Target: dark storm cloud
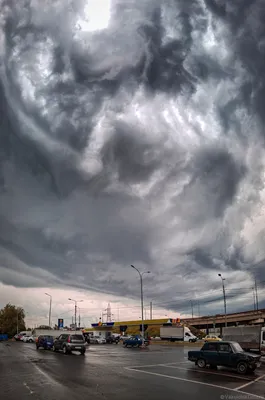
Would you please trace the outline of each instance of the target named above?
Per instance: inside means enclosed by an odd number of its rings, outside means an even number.
[[[0,279],[7,284],[34,287],[44,284],[71,285],[126,296],[135,296],[135,276],[129,267],[132,262],[141,269],[149,269],[152,273],[146,286],[146,297],[166,301],[176,299],[175,307],[184,306],[176,296],[177,289],[181,288],[192,297],[200,292],[200,284],[207,301],[218,300],[219,293],[206,297],[206,288],[218,288],[216,272],[210,273],[212,268],[220,268],[228,277],[238,273],[238,283],[251,280],[250,267],[265,256],[259,253],[259,260],[255,254],[256,246],[245,224],[257,215],[263,204],[264,149],[260,134],[263,130],[264,64],[265,37],[262,22],[264,10],[260,1],[251,1],[243,5],[238,1],[153,1],[133,2],[113,1],[109,22],[105,17],[108,0],[101,1],[98,21],[91,13],[90,22],[85,19],[85,0],[76,1],[65,7],[65,1],[36,1],[30,2],[1,1],[0,78],[0,112],[0,197]],[[259,232],[254,232],[259,244],[264,242]],[[99,28],[93,30],[90,23]]]
[[[265,85],[264,71],[265,65],[265,27],[263,22],[265,17],[264,1],[260,0],[252,0],[244,2],[238,0],[231,2],[226,0],[222,1],[212,0],[206,0],[206,3],[213,13],[224,20],[230,30],[236,53],[247,72],[247,76],[240,89],[242,94],[245,105],[249,110],[253,114],[257,113],[264,123],[264,107]],[[264,134],[264,128],[261,133]]]

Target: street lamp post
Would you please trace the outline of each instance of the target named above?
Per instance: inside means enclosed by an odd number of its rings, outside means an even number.
[[[52,301],[52,296],[50,294],[46,293],[44,294],[50,297],[49,315],[49,327],[51,327],[51,315]]]
[[[77,326],[77,320],[76,322],[77,316],[77,303],[79,302],[83,302],[83,300],[76,300],[69,298],[68,299],[68,300],[73,301],[75,304],[75,330]]]
[[[140,279],[141,293],[141,308],[142,326],[142,344],[144,347],[144,312],[143,295],[143,280],[142,278],[144,274],[150,273],[150,271],[147,271],[141,272],[133,265],[130,266],[137,271],[139,275]]]
[[[223,295],[224,303],[225,319],[225,327],[227,327],[227,317],[226,302],[226,295],[225,288],[224,284],[225,278],[222,277],[221,272],[220,274],[219,272],[218,277],[219,275],[222,281]]]

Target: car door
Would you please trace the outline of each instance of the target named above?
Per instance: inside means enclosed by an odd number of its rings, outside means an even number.
[[[226,343],[218,342],[218,348],[220,363],[219,365],[227,366],[231,366],[232,365],[232,361],[231,357],[233,352],[232,351],[231,345],[228,343]]]
[[[62,335],[61,335],[55,339],[54,342],[54,347],[57,349],[59,349],[60,345],[60,342]]]
[[[60,343],[60,347],[58,348],[62,349],[63,348],[63,344],[67,341],[69,335],[67,334],[62,334],[61,336]]]
[[[59,336],[55,343],[56,350],[57,349],[61,349],[65,339],[67,338],[67,335],[63,334]]]
[[[217,347],[217,343],[215,342],[208,342],[210,343],[206,343],[203,348],[203,355],[205,359],[207,364],[214,365],[218,365],[219,357]]]

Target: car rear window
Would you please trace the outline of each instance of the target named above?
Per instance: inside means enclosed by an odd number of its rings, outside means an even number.
[[[44,336],[44,339],[49,340],[53,340],[53,336]]]
[[[71,335],[71,339],[76,340],[84,340],[84,339],[83,335]]]

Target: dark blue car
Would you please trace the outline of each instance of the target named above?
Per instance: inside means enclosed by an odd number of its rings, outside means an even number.
[[[42,335],[38,337],[36,341],[36,349],[38,350],[40,347],[45,349],[46,351],[47,349],[49,350],[53,347],[54,339],[52,336],[44,335]]]

